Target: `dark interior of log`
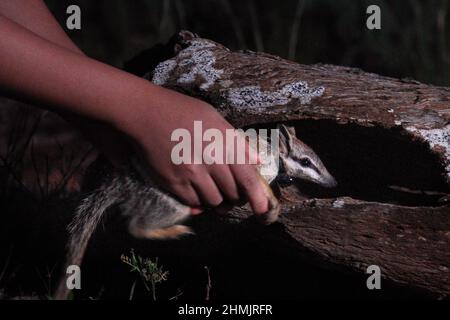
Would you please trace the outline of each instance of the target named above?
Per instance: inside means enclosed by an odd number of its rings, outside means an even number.
[[[295,188],[289,186],[290,193],[295,189],[295,195],[291,194],[289,198],[306,196],[316,198],[330,198],[346,196],[361,200],[389,203],[407,206],[439,206],[445,204],[440,201],[444,194],[449,193],[449,188],[445,180],[444,168],[438,157],[432,153],[426,144],[420,141],[413,139],[400,128],[390,129],[378,127],[367,127],[354,124],[341,124],[328,120],[302,120],[285,123],[296,127],[298,137],[314,149],[330,172],[337,180],[339,184],[337,188],[331,189],[325,189],[310,183],[295,181]],[[276,124],[255,125],[254,128],[273,128]]]

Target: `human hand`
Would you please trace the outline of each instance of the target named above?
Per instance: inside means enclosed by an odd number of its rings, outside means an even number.
[[[260,181],[254,165],[246,164],[213,164],[175,164],[171,158],[172,150],[176,143],[171,140],[172,131],[180,128],[187,129],[194,136],[194,121],[202,121],[203,131],[212,128],[220,130],[226,136],[225,130],[233,128],[213,107],[202,101],[162,88],[151,85],[152,88],[138,99],[142,99],[140,103],[133,104],[133,110],[127,110],[118,122],[117,126],[131,137],[135,142],[140,152],[148,163],[160,184],[179,198],[184,203],[194,208],[205,207],[216,207],[224,201],[234,203],[244,200],[249,202],[255,214],[262,214],[267,212],[269,208],[267,196]],[[257,157],[250,149],[246,147],[246,162]],[[225,159],[229,151],[224,144],[223,154]],[[202,157],[202,154],[194,154],[195,157]],[[199,150],[192,149],[194,153]]]
[[[151,84],[147,81],[110,66],[106,65],[44,39],[6,18],[0,15],[0,90],[10,96],[42,105],[61,114],[69,113],[110,125],[132,138],[161,184],[188,205],[195,207],[200,206],[217,206],[224,200],[235,201],[243,199],[248,200],[254,212],[259,215],[268,211],[268,200],[254,166],[250,165],[204,164],[187,164],[175,165],[170,157],[174,142],[170,141],[173,130],[183,128],[192,131],[195,119],[203,122],[203,129],[216,128],[222,132],[232,128],[211,106],[204,102]],[[229,150],[224,150],[224,155],[228,154]],[[94,135],[101,133],[93,131]]]

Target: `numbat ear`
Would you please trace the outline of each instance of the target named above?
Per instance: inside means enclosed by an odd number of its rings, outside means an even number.
[[[288,127],[282,124],[278,126],[279,133],[280,149],[280,153],[283,154],[288,154],[291,149],[292,143],[293,145],[293,140],[296,136],[295,127]]]

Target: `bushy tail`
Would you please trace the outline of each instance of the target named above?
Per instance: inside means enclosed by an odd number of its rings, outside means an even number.
[[[66,270],[71,265],[81,266],[82,261],[89,241],[108,208],[117,203],[119,199],[119,194],[113,194],[119,190],[112,190],[113,183],[105,189],[101,189],[94,192],[84,199],[82,203],[77,209],[74,218],[68,227],[69,237],[66,256],[66,263],[63,270],[63,274],[60,280],[54,296],[55,300],[67,300],[70,291],[67,287],[67,277]]]

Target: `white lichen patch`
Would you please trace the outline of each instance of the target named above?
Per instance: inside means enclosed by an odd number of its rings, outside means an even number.
[[[286,85],[280,89],[272,91],[263,91],[259,85],[232,88],[233,81],[221,78],[225,70],[215,68],[216,58],[213,48],[216,48],[217,44],[200,39],[192,39],[187,42],[188,46],[179,52],[175,58],[160,63],[155,69],[152,75],[152,82],[158,85],[166,85],[171,78],[171,76],[176,70],[179,75],[177,79],[171,79],[180,84],[190,84],[199,80],[203,82],[199,86],[199,90],[207,90],[217,82],[223,90],[222,93],[226,101],[227,107],[242,108],[265,108],[275,106],[285,105],[296,99],[302,104],[310,104],[312,99],[323,95],[325,88],[320,86],[311,89],[306,81],[297,81]],[[255,78],[255,83],[259,80]]]
[[[177,64],[175,60],[169,60],[159,63],[153,72],[152,82],[157,85],[162,85],[166,84],[169,78],[171,73],[175,68]],[[148,76],[145,77],[148,78]]]
[[[335,208],[343,208],[345,205],[345,201],[342,199],[337,199],[333,202],[332,206]]]
[[[431,149],[440,148],[444,149],[444,154],[446,158],[446,162],[447,164],[446,169],[447,173],[447,177],[450,181],[450,124],[440,129],[419,129],[412,127],[405,128],[410,132],[414,134],[419,136],[428,143]]]
[[[214,54],[210,49],[217,46],[213,43],[197,39],[193,39],[188,42],[188,47],[180,51],[177,57],[160,63],[155,69],[153,73],[152,82],[158,85],[162,85],[166,84],[175,68],[181,68],[181,74],[176,81],[182,84],[187,84],[192,83],[199,78],[203,80],[203,83],[198,87],[202,90],[206,90],[216,82],[220,78],[224,71],[214,67],[216,60]]]
[[[180,52],[177,58],[179,66],[189,69],[179,77],[177,81],[179,83],[192,83],[199,77],[204,81],[200,86],[200,90],[206,90],[214,84],[220,78],[224,71],[214,67],[216,60],[214,53],[210,49],[216,46],[215,44],[195,39],[194,39],[189,42],[189,46]]]
[[[225,97],[229,105],[235,108],[266,108],[274,106],[286,105],[294,99],[298,99],[301,104],[309,104],[314,97],[321,97],[326,89],[322,87],[309,88],[308,82],[302,81],[298,81],[287,85],[280,89],[275,91],[262,91],[259,86],[249,86],[237,88],[232,88],[226,91]]]

